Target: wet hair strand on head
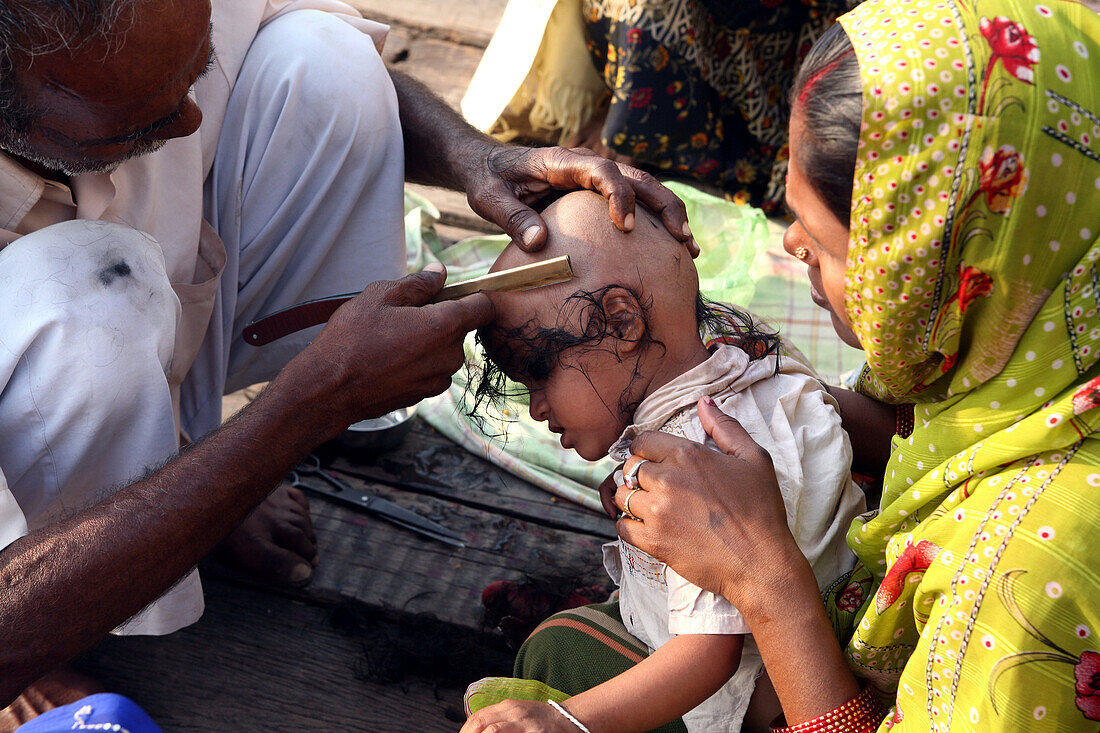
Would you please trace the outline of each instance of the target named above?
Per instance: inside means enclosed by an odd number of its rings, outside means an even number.
[[[464,400],[466,414],[485,432],[488,422],[506,418],[508,407],[522,400],[527,390],[509,379],[508,373],[519,379],[539,381],[545,378],[567,351],[586,353],[603,351],[621,359],[613,346],[604,345],[605,339],[612,336],[613,325],[603,306],[604,295],[610,290],[621,289],[636,294],[627,286],[612,284],[594,291],[579,291],[568,297],[556,324],[552,327],[530,322],[520,327],[504,331],[488,327],[477,330],[477,341],[486,356],[483,364],[467,363],[467,386]],[[719,343],[737,346],[746,352],[752,361],[780,353],[781,340],[777,332],[767,330],[746,313],[726,304],[713,302],[698,294],[695,307],[697,326],[708,347]],[[604,407],[629,422],[641,401],[628,387],[613,405],[604,402]],[[643,334],[636,342],[646,349],[652,345],[664,349],[664,344],[649,336],[648,305],[640,300],[645,328]],[[562,323],[581,323],[583,330],[576,334]],[[639,353],[634,373],[637,379],[644,353]],[[493,438],[506,436],[506,424]],[[776,374],[780,365],[777,357]]]

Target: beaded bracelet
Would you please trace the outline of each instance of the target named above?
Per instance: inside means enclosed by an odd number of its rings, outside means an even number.
[[[553,700],[548,700],[547,703],[556,710],[584,733],[591,733],[587,727],[571,714],[560,704]]]
[[[914,405],[909,403],[904,404],[900,404],[896,406],[896,427],[895,434],[903,438],[908,438],[913,432],[915,424],[914,417]]]
[[[781,717],[773,723],[771,729],[773,733],[875,733],[888,711],[871,687],[866,687],[860,694],[838,707],[816,718],[791,726],[777,726],[775,722],[784,723]]]

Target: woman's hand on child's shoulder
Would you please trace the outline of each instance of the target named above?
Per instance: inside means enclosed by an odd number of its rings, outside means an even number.
[[[624,468],[628,472],[640,459],[647,461],[636,474],[640,491],[631,497],[630,508],[639,521],[622,518],[617,525],[620,537],[663,561],[692,583],[721,594],[745,612],[762,590],[761,584],[780,582],[788,562],[801,555],[787,525],[785,509],[769,454],[756,444],[740,424],[703,399],[698,407],[702,424],[723,452],[719,453],[696,443],[662,433],[645,433],[636,438]],[[631,489],[620,485],[615,492],[615,505],[622,508]]]

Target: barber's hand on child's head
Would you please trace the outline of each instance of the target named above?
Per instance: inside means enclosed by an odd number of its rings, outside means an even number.
[[[620,519],[616,528],[623,539],[665,562],[692,583],[724,595],[735,604],[753,587],[754,575],[773,562],[785,561],[794,540],[787,525],[785,510],[770,457],[734,419],[725,415],[705,399],[698,406],[702,424],[723,452],[714,451],[702,445],[663,433],[646,432],[633,440],[632,455],[623,466],[627,474],[640,461],[645,461],[636,474],[637,493],[623,484],[615,490],[615,506],[623,508],[629,495],[631,513],[640,520]]]
[[[635,200],[640,201],[658,216],[673,237],[685,244],[693,258],[700,253],[688,226],[685,206],[678,197],[649,174],[629,166],[607,160],[586,149],[530,148],[497,144],[485,157],[484,165],[474,172],[467,184],[468,199],[475,212],[498,224],[524,251],[537,251],[546,244],[547,229],[542,217],[529,207],[552,189],[563,190],[588,189],[598,191],[609,201],[610,215],[615,225],[622,231],[633,230],[635,218]]]

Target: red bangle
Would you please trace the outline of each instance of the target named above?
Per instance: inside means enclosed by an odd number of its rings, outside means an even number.
[[[781,717],[770,726],[773,733],[874,733],[889,712],[869,685],[858,695],[842,705],[816,718],[791,726],[775,725],[785,723]]]
[[[903,438],[907,438],[912,434],[915,425],[914,418],[914,404],[900,404],[896,406],[896,427],[895,434]]]

